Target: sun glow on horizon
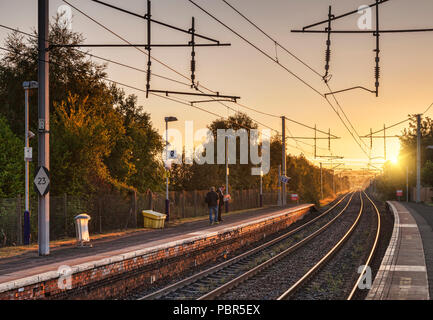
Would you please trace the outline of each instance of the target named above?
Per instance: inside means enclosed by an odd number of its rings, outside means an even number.
[[[396,164],[398,164],[398,157],[396,156],[392,156],[394,157],[390,158],[391,163],[395,165]]]

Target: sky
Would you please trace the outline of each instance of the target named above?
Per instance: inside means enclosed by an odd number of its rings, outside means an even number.
[[[196,32],[232,45],[228,47],[205,47],[196,49],[197,70],[196,76],[199,83],[222,94],[240,96],[241,104],[278,116],[285,116],[324,131],[329,130],[342,139],[332,141],[332,155],[343,156],[347,167],[364,168],[368,159],[326,100],[275,63],[270,60],[186,0],[153,0],[152,5],[152,18],[186,29],[190,28],[191,16],[195,16]],[[433,42],[433,33],[381,34],[381,63],[380,96],[359,90],[338,94],[337,99],[358,134],[362,136],[370,133],[370,128],[376,131],[405,119],[408,114],[422,113],[433,101],[431,86]],[[324,73],[326,35],[291,33],[290,29],[302,29],[302,27],[327,18],[329,4],[336,15],[357,9],[360,5],[371,4],[373,0],[229,0],[229,2],[286,48],[320,73]],[[360,85],[374,90],[375,38],[370,34],[333,34],[332,39],[330,70],[332,78],[329,84],[334,91]],[[205,127],[217,117],[194,108],[155,97],[146,99],[144,93],[125,87],[126,93],[137,95],[139,103],[151,115],[153,124],[162,135],[165,127],[164,116],[176,116],[179,120],[169,126],[183,131],[185,121],[194,120],[194,130]],[[433,28],[433,0],[392,0],[380,6],[381,29]],[[146,24],[144,20],[115,11],[88,0],[68,0],[72,4],[132,43],[146,43]],[[251,26],[221,0],[194,0],[200,5],[271,56],[276,57],[275,44]],[[0,1],[0,23],[29,33],[37,27],[37,0],[32,0]],[[83,34],[87,44],[122,43],[120,40],[72,8],[72,29]],[[189,76],[190,48],[154,48],[151,54],[184,75]],[[134,48],[92,48],[92,53],[146,70],[146,56]],[[279,49],[276,54],[281,63],[321,93],[327,92],[326,87],[319,76]],[[114,65],[108,65],[108,78],[139,88],[145,89],[145,74]],[[185,43],[190,40],[188,35],[154,25],[152,31],[152,38],[155,43]],[[281,119],[254,112],[233,104],[227,104],[236,110],[245,112],[255,120],[281,132]],[[140,14],[146,14],[146,0],[117,1],[104,0],[109,3]],[[357,30],[358,14],[333,22],[333,30]],[[185,91],[187,87],[153,77],[151,83],[153,89]],[[199,106],[223,117],[233,115],[232,111],[217,103],[206,103]],[[154,61],[151,71],[177,80],[188,82],[177,74]],[[294,136],[314,137],[314,131],[288,122],[287,127]],[[398,139],[387,139],[387,159],[396,158],[399,148]],[[374,139],[372,157],[384,156],[383,139]],[[50,0],[50,16],[54,16],[60,6],[66,4],[61,0]],[[319,142],[318,155],[329,155],[327,139]],[[299,143],[309,159],[314,151],[311,146]],[[396,127],[386,132],[391,135],[399,134],[404,127]],[[0,43],[4,41],[8,31],[0,28]],[[300,155],[300,150],[288,146],[288,152]],[[290,138],[288,145],[297,145]],[[193,97],[181,97],[192,101]]]

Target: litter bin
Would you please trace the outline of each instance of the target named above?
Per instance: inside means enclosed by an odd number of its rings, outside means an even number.
[[[89,247],[88,243],[90,242],[88,227],[88,222],[91,218],[89,215],[85,214],[80,214],[73,219],[75,219],[76,231],[77,241],[79,246],[83,246],[88,245]]]
[[[147,228],[154,228],[152,229],[164,228],[164,224],[166,217],[166,215],[161,213],[156,212],[152,210],[143,210],[142,212],[144,223],[144,227]]]

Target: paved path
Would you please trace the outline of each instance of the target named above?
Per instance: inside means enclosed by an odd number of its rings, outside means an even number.
[[[226,228],[250,222],[275,215],[284,211],[293,205],[286,208],[276,207],[266,208],[234,214],[223,217],[224,221],[218,225],[214,225],[210,226],[208,220],[204,220],[186,223],[173,227],[149,231],[145,231],[110,239],[104,239],[93,241],[93,248],[79,248],[74,245],[52,249],[50,255],[45,257],[39,257],[36,252],[31,252],[15,257],[0,259],[0,284],[47,272],[56,270],[62,265],[77,265],[108,258],[125,253],[148,248],[174,241],[176,241],[206,233],[216,232]]]
[[[433,299],[433,207],[423,204],[410,203],[404,204],[411,213],[415,219],[419,229],[422,239],[427,270],[428,279],[429,283],[429,289],[430,299]]]
[[[429,300],[429,288],[425,256],[422,238],[416,221],[409,209],[403,203],[391,201],[388,203],[395,219],[393,233],[388,247],[379,270],[377,274],[372,287],[366,299],[369,300]]]

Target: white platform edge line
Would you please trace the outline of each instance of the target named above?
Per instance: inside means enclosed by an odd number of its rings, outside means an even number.
[[[378,272],[371,288],[366,298],[367,300],[371,300],[375,298],[379,295],[381,300],[384,293],[384,288],[385,284],[381,283],[387,278],[392,261],[388,261],[391,259],[392,260],[398,240],[399,236],[399,217],[397,213],[396,209],[390,202],[386,202],[391,206],[394,217],[394,223],[392,235],[379,269],[383,272],[381,273]],[[378,277],[379,273],[381,276],[379,279]],[[382,290],[379,292],[377,291]]]
[[[190,242],[193,242],[210,236],[207,234],[205,235],[195,236],[180,240],[169,242],[168,243],[140,250],[137,250],[108,258],[84,263],[79,265],[71,266],[73,274],[110,264],[114,262],[118,262],[129,259],[143,256],[162,249],[166,249]],[[0,293],[20,288],[41,282],[41,280],[46,281],[58,278],[61,274],[57,271],[49,271],[41,274],[37,274],[27,277],[3,283],[0,283]],[[291,213],[295,213],[302,210],[314,207],[314,204],[306,204],[304,205],[298,206],[281,210],[276,212],[275,215],[271,215],[263,218],[258,219],[239,225],[222,229],[221,231],[212,232],[212,236],[229,232],[263,222],[269,219],[270,216],[274,219]]]

